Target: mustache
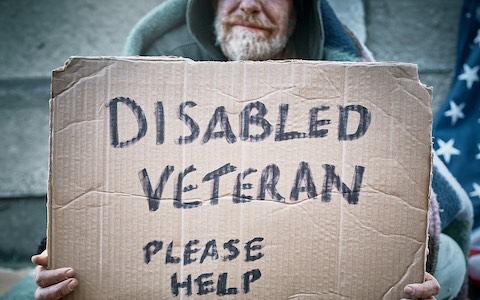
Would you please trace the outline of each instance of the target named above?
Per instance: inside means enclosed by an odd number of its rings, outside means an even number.
[[[278,27],[274,23],[264,16],[247,14],[237,13],[232,15],[226,16],[221,19],[222,23],[230,25],[239,24],[247,24],[252,26],[270,30],[276,29]]]

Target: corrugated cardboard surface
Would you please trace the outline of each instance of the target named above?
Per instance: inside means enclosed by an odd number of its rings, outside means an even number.
[[[406,283],[422,282],[424,269],[430,169],[431,127],[431,91],[419,83],[416,65],[396,63],[342,63],[311,61],[233,62],[199,62],[170,58],[76,58],[69,60],[64,68],[54,71],[52,87],[48,249],[51,267],[72,266],[77,270],[80,286],[69,299],[213,299],[225,296],[243,299],[399,299]],[[349,202],[346,192],[354,189]],[[215,199],[215,185],[218,189],[218,203]],[[156,198],[163,186],[160,202]]]

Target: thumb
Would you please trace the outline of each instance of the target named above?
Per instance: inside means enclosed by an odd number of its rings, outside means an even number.
[[[48,255],[47,250],[45,250],[40,254],[32,256],[31,261],[36,265],[38,265],[46,267],[48,263]]]

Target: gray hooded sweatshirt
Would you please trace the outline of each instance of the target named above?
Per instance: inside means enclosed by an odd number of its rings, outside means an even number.
[[[184,57],[196,60],[219,60],[223,61],[227,59],[216,42],[214,26],[215,11],[211,0],[167,0],[161,4],[140,20],[132,30],[127,40],[124,51],[124,55],[146,55],[150,56],[167,55]],[[365,60],[365,54],[357,40],[351,33],[337,18],[326,0],[294,0],[297,17],[297,21],[295,29],[289,41],[294,47],[295,56],[287,58],[345,61],[356,61]]]

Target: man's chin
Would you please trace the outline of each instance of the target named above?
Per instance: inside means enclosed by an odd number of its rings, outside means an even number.
[[[254,28],[247,26],[236,25],[228,28],[224,27],[220,32],[219,40],[217,41],[225,55],[231,60],[266,60],[275,58],[278,53],[280,53],[286,44],[286,40],[282,42],[280,39],[273,37],[271,32],[264,30]]]

